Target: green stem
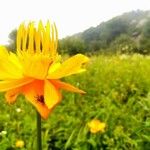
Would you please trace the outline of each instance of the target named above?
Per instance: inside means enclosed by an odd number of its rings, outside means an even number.
[[[41,130],[41,117],[39,113],[37,111],[37,150],[42,150],[42,143]]]

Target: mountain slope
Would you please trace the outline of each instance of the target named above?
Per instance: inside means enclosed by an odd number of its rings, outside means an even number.
[[[88,29],[83,32],[67,37],[61,40],[60,41],[60,50],[63,50],[68,52],[72,54],[80,51],[83,52],[87,52],[87,51],[91,52],[98,51],[103,49],[104,50],[112,48],[112,45],[116,44],[116,48],[115,46],[114,49],[119,48],[119,44],[123,44],[117,42],[122,42],[126,44],[129,43],[132,45],[130,51],[136,51],[140,49],[140,42],[143,35],[143,31],[146,26],[147,22],[149,22],[150,20],[150,11],[146,11],[136,10],[138,11],[134,11],[122,14],[122,15],[115,17],[110,20],[106,22],[102,22],[102,23],[95,27],[92,27]],[[70,47],[73,45],[73,48]],[[124,44],[122,48],[124,48]]]

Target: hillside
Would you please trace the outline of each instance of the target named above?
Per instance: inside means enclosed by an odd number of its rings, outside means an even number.
[[[112,19],[105,22],[100,23],[97,27],[92,27],[82,32],[65,38],[60,40],[59,49],[64,52],[68,52],[72,54],[79,52],[86,52],[107,51],[111,51],[115,52],[118,51],[125,53],[123,52],[132,52],[149,53],[150,50],[146,49],[150,46],[150,41],[148,38],[150,35],[150,11],[144,11],[139,10],[135,11],[129,12],[113,18]]]

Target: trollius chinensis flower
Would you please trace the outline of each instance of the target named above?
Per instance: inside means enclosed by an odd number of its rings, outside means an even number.
[[[8,103],[15,103],[16,99],[19,94],[23,94],[28,101],[33,104],[42,117],[42,118],[46,119],[55,106],[60,102],[62,98],[60,90],[62,89],[67,90],[73,92],[81,93],[85,93],[85,92],[67,83],[60,81],[61,78],[74,74],[79,73],[84,71],[83,64],[87,63],[89,59],[85,56],[81,54],[78,54],[70,58],[63,62],[61,62],[61,56],[57,53],[57,49],[58,37],[57,29],[54,23],[47,22],[46,26],[43,26],[42,22],[40,21],[37,26],[32,21],[28,25],[22,24],[20,26],[17,33],[17,37],[16,46],[17,44],[16,54],[9,51],[3,46],[0,47],[0,92],[6,92],[5,96]]]

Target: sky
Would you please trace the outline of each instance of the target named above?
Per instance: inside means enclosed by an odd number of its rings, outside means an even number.
[[[110,19],[125,12],[127,12],[138,9],[143,10],[150,10],[150,0],[4,0],[0,2],[0,45],[7,44],[8,40],[8,35],[13,29],[18,28],[19,24],[23,22],[33,21],[37,22],[41,20],[45,22],[48,20],[54,21],[57,26],[59,34],[59,39],[69,35],[83,31],[92,26],[96,26],[102,22]]]

